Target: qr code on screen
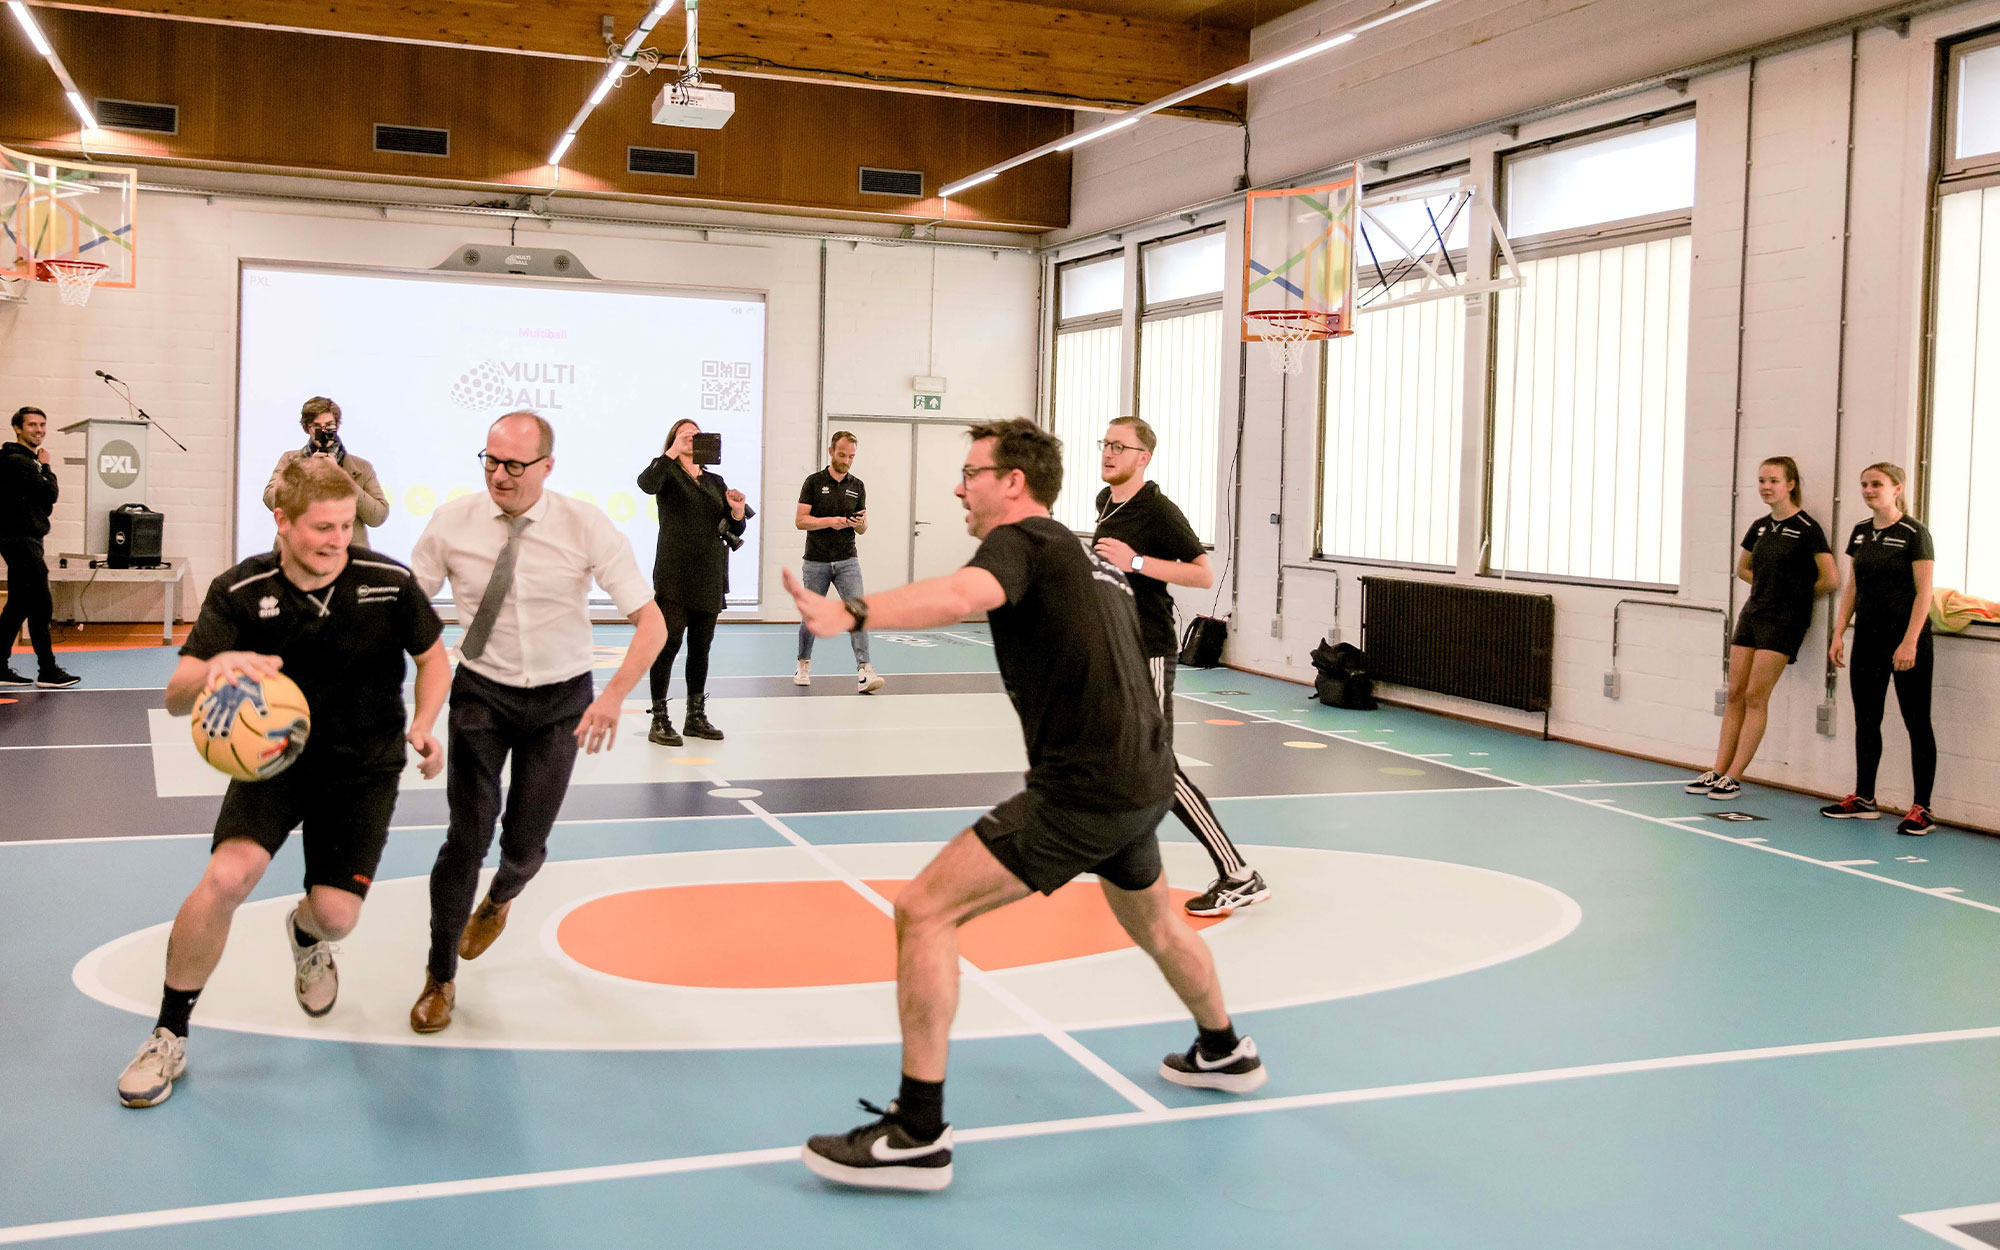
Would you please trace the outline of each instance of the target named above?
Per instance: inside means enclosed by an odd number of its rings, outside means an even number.
[[[751,385],[752,371],[750,362],[707,360],[702,362],[701,408],[706,411],[745,412],[751,409]]]

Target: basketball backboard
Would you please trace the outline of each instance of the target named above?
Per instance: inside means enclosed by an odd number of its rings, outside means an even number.
[[[136,233],[137,169],[90,162],[74,162],[28,154],[0,147],[0,274],[32,279],[39,262],[54,260],[86,261],[105,265],[98,287],[130,289],[136,285],[137,238]]]

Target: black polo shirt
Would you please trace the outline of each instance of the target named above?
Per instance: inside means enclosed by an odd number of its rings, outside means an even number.
[[[1810,515],[1801,510],[1781,522],[1767,515],[1750,524],[1740,545],[1751,555],[1752,590],[1742,612],[1770,623],[1793,622],[1802,626],[1811,619],[1818,570],[1816,556],[1831,552],[1823,530]]]
[[[798,502],[810,507],[813,518],[851,517],[866,508],[865,484],[851,472],[842,479],[835,479],[829,467],[804,479]],[[804,560],[835,563],[856,557],[855,533],[853,529],[827,529],[807,530]]]
[[[214,580],[181,654],[204,661],[228,650],[281,656],[283,674],[295,682],[309,701],[312,718],[307,754],[335,753],[357,764],[402,765],[406,711],[402,693],[407,670],[404,656],[426,652],[441,636],[442,623],[406,566],[373,552],[352,553],[344,570],[331,584],[314,591],[301,591],[287,579],[276,551],[254,555]]]
[[[1919,560],[1935,560],[1933,540],[1926,527],[1907,515],[1884,529],[1875,527],[1872,515],[1855,526],[1846,545],[1855,581],[1855,627],[1858,634],[1891,634],[1901,640],[1916,606],[1916,583],[1913,565]],[[1931,626],[1927,615],[1920,632],[1930,632]]]
[[[1127,543],[1139,556],[1184,562],[1195,560],[1206,552],[1182,511],[1149,480],[1123,504],[1112,504],[1110,487],[1103,488],[1096,497],[1097,522],[1092,541],[1108,537]],[[1147,656],[1176,655],[1180,649],[1175,627],[1175,606],[1168,584],[1142,573],[1129,574]]]
[[[988,615],[999,669],[1022,726],[1029,765],[1026,786],[1065,810],[1132,812],[1167,799],[1173,788],[1174,756],[1140,641],[1131,588],[1122,573],[1087,549],[1067,527],[1045,516],[994,528],[967,565],[992,573],[1007,600]]]

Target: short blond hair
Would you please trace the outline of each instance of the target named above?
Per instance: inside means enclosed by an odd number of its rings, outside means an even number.
[[[352,477],[331,460],[319,457],[302,457],[286,465],[280,474],[275,497],[277,508],[289,521],[296,522],[316,502],[358,498],[359,491]]]

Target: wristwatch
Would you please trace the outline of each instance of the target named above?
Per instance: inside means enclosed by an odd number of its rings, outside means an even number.
[[[843,605],[850,613],[854,619],[854,624],[849,632],[861,632],[865,631],[868,614],[868,608],[864,599],[858,596],[851,596],[843,599]]]
[[[1132,559],[1131,567],[1131,571],[1135,573],[1142,573],[1145,565],[1145,556],[1135,554]]]

